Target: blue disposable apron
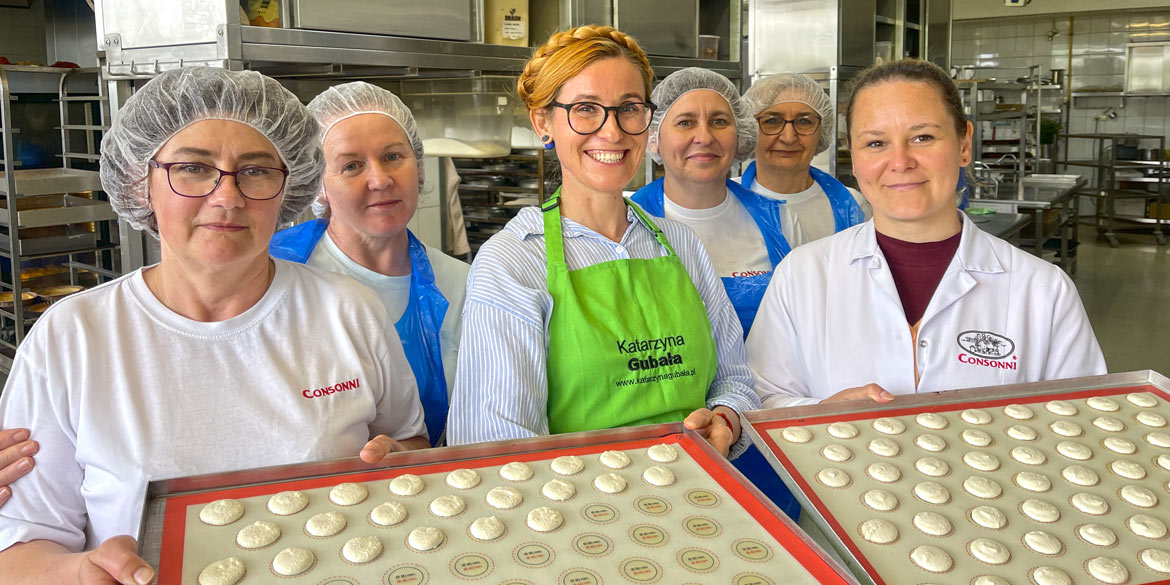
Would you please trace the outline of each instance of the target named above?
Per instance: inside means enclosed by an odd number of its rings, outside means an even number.
[[[781,216],[783,202],[766,198],[731,180],[726,180],[727,187],[745,207],[757,225],[764,239],[772,269],[790,252],[790,246],[783,234]],[[772,275],[770,271],[763,274],[743,277],[721,277],[722,283],[740,321],[745,339],[753,323],[764,294]],[[656,217],[664,217],[664,179],[658,179],[642,188],[630,198],[638,204],[649,214]]]
[[[865,214],[851,193],[840,181],[828,174],[814,167],[810,167],[809,171],[812,178],[821,188],[829,199],[835,220],[835,232],[839,232],[865,221]],[[741,182],[744,187],[750,190],[756,178],[756,164],[753,160],[747,167],[741,177]]]
[[[450,303],[437,287],[432,267],[426,255],[425,246],[407,229],[411,267],[410,287],[408,304],[401,318],[394,325],[417,383],[431,445],[436,446],[444,434],[449,404],[440,341],[440,329]],[[305,264],[327,229],[328,220],[318,219],[291,227],[276,233],[271,240],[269,250],[273,257]]]

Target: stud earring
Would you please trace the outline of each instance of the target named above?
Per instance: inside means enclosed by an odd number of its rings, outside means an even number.
[[[541,141],[545,149],[549,150],[553,149],[555,145],[555,141],[551,139],[549,135],[546,134],[541,137]]]

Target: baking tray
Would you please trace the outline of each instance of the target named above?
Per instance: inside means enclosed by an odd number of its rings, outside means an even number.
[[[100,176],[98,171],[68,168],[52,168],[50,169],[34,169],[16,170],[14,174],[16,186],[16,195],[21,196],[33,196],[60,193],[101,190]],[[0,170],[0,195],[7,195],[7,183],[5,173]]]
[[[742,585],[793,583],[857,584],[850,574],[834,562],[698,435],[676,423],[398,453],[386,459],[387,467],[372,467],[352,458],[154,482],[149,485],[139,541],[142,556],[159,569],[159,585],[196,583],[199,572],[210,562],[232,556],[242,559],[248,572],[241,583],[280,582],[292,585],[343,585],[448,583],[470,581],[498,584],[724,583]],[[276,577],[269,564],[277,553],[290,545],[308,548],[315,552],[318,565],[297,577]],[[268,548],[247,552],[233,542],[239,529],[257,519],[278,523],[282,536]],[[385,547],[381,557],[366,565],[347,564],[338,554],[348,537],[376,535]],[[198,513],[207,503],[224,498],[238,499],[246,510],[244,517],[227,526],[213,527],[199,522]],[[347,516],[347,528],[339,536],[323,539],[308,536],[303,529],[306,518],[324,511],[341,511]],[[295,488],[309,495],[310,506],[294,516],[276,516],[263,508],[270,495]],[[438,526],[447,536],[439,550],[423,553],[407,548],[406,534],[422,525]],[[368,519],[368,510],[385,501],[399,501],[408,508],[408,518],[391,529],[374,526]],[[369,498],[359,505],[344,509],[328,501],[328,489],[340,482],[360,483],[369,489]],[[524,515],[539,505],[561,510],[565,525],[551,533],[539,533],[527,527]],[[469,526],[476,518],[495,515],[506,524],[506,535],[490,543],[470,538]],[[513,510],[495,510],[484,502],[487,490],[505,484],[522,492],[525,501]],[[463,497],[468,509],[454,518],[440,518],[427,511],[432,498],[450,493]],[[399,497],[388,492],[388,481],[407,472],[422,477],[428,488],[419,496]],[[478,471],[482,482],[470,490],[457,490],[444,485],[444,476],[460,467]],[[555,502],[540,493],[545,482],[556,477],[573,483],[578,493],[567,501]],[[552,473],[548,462],[561,455],[575,455],[585,462],[585,470],[568,478]],[[509,483],[497,473],[500,466],[513,461],[527,462],[536,474],[530,481]],[[619,494],[605,494],[592,485],[593,478],[608,471],[625,476],[629,487]],[[666,488],[653,487],[640,476],[650,464],[672,469],[677,481]],[[680,456],[676,462],[654,464],[645,454],[648,447],[663,443],[674,445]],[[601,466],[598,455],[607,450],[625,451],[633,461],[628,468],[615,470]],[[585,540],[601,547],[586,554]]]
[[[1045,566],[1065,572],[1076,585],[1106,583],[1088,572],[1091,558],[1114,558],[1129,572],[1125,585],[1170,584],[1170,573],[1155,572],[1136,557],[1145,549],[1170,550],[1168,539],[1144,539],[1127,529],[1128,518],[1143,513],[1170,525],[1169,468],[1158,463],[1157,455],[1170,452],[1145,439],[1152,432],[1170,433],[1170,428],[1150,428],[1133,417],[1145,409],[1170,418],[1170,380],[1152,370],[1056,381],[900,396],[889,404],[855,401],[744,413],[746,431],[801,503],[804,510],[863,584],[898,585],[909,583],[1002,583],[1042,585],[1032,571]],[[933,573],[911,563],[910,554],[922,545],[947,552],[954,564],[946,573]],[[861,524],[868,519],[881,519],[898,528],[898,540],[878,545],[861,537]],[[996,566],[979,560],[972,552],[972,540],[990,539],[1007,548],[1011,559]],[[915,527],[913,518],[924,511],[944,516],[954,528],[949,534],[934,537]],[[1024,535],[1038,531],[1057,536],[1063,549],[1055,555],[1039,554],[1026,543]],[[993,530],[976,524],[970,511],[981,505],[998,509],[1008,521],[1007,526]],[[1077,536],[1086,523],[1110,528],[1118,540],[1112,546],[1097,546]],[[984,500],[967,492],[965,482],[973,476],[992,480],[1002,488],[1002,495]],[[1136,506],[1121,498],[1124,485],[1139,485],[1157,496],[1159,503],[1147,509]],[[884,513],[865,506],[865,494],[878,488],[896,496],[897,507]],[[1100,482],[1090,486],[1076,486],[1062,474],[1072,464],[1096,470]],[[1076,492],[1096,495],[1108,505],[1108,513],[1098,516],[1086,513],[1071,498]],[[1086,444],[1093,454],[1088,461],[1071,460],[1054,447],[1065,439]],[[916,485],[928,481],[943,486],[950,498],[933,504],[915,496]],[[999,459],[998,469],[978,472],[964,462],[967,452],[989,453]],[[1127,479],[1109,470],[1115,460],[1137,461],[1147,474],[1139,480]],[[1047,491],[1034,492],[1021,487],[1019,472],[1044,474],[1052,485]],[[902,479],[889,483],[878,481],[869,471],[872,463],[886,463],[899,469]],[[1110,395],[1120,408],[1116,413],[1103,413],[1085,405],[1087,398]],[[886,438],[899,445],[899,455],[882,458],[869,448],[875,438]],[[1060,437],[1050,430],[1057,419],[1079,424],[1084,434],[1076,438]],[[1015,457],[1017,447],[1029,447],[1046,456],[1045,464],[1027,466]],[[926,456],[945,462],[950,470],[941,476],[928,476],[917,463]],[[830,488],[817,473],[830,468],[845,472],[849,485]],[[1041,523],[1034,504],[1023,504],[1030,499],[1049,503],[1059,514],[1058,520]],[[884,418],[901,420],[906,430],[898,434],[879,433],[872,421]],[[1133,442],[1136,453],[1118,454],[1103,444],[1107,435]],[[830,443],[846,447],[852,455],[843,462],[828,461],[821,450]],[[844,422],[854,425],[859,435],[848,439],[831,436],[827,425]],[[804,427],[814,438],[806,443],[792,443],[781,434],[790,427]],[[940,416],[948,422],[945,429],[926,429],[917,420],[924,412]],[[1141,408],[1124,398],[1130,393],[1146,393],[1157,398],[1157,407]],[[1122,419],[1126,430],[1108,433],[1095,425],[1099,417]],[[1048,403],[1066,400],[1078,410],[1077,415],[1065,416],[1048,411]],[[981,448],[967,442],[966,430],[984,430],[993,441]],[[993,418],[983,426],[970,423],[962,414],[967,409],[980,409]],[[1023,404],[1035,414],[1030,420],[1014,420],[1004,408]],[[1035,440],[1021,440],[1007,430],[1021,425],[1037,431]],[[943,451],[929,451],[920,445],[940,446],[918,440],[923,434],[943,438]],[[994,576],[1004,581],[976,580],[979,576]]]
[[[54,194],[23,197],[17,199],[17,224],[19,229],[63,225],[117,219],[116,213],[108,202],[83,198],[64,194]],[[6,199],[0,199],[0,225],[7,226],[11,225],[11,213]]]

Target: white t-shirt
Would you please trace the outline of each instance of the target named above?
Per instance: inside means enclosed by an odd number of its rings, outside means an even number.
[[[695,233],[704,246],[719,277],[749,276],[769,272],[773,269],[767,250],[765,241],[758,226],[742,202],[729,191],[724,201],[715,207],[704,209],[690,209],[680,206],[667,197],[663,198],[665,217],[685,225]]]
[[[424,245],[427,257],[431,264],[437,286],[449,305],[440,329],[440,346],[447,389],[449,397],[454,384],[461,330],[463,301],[466,293],[466,283],[470,265],[451,257],[432,247]],[[350,259],[336,244],[326,231],[309,258],[307,264],[333,272],[354,277],[373,291],[385,307],[392,323],[396,323],[403,315],[409,302],[410,276],[387,276],[364,267]]]
[[[28,427],[40,445],[35,466],[0,512],[0,549],[36,539],[52,540],[74,551],[94,548],[113,535],[138,533],[148,480],[354,456],[374,434],[404,439],[426,434],[416,384],[392,324],[371,292],[350,278],[276,259],[274,279],[265,295],[245,313],[221,322],[193,322],[166,308],[147,287],[140,270],[63,300],[46,311],[20,347],[0,401],[0,424],[3,428]]]
[[[798,193],[790,194],[779,194],[765,187],[758,180],[752,183],[752,190],[760,195],[776,200],[785,201],[790,216],[799,223],[806,238],[802,243],[819,239],[836,233],[836,222],[831,204],[823,189],[814,181],[811,187]],[[857,189],[846,187],[860,206],[867,220],[872,215],[872,208]],[[784,228],[787,235],[789,229],[786,224]],[[793,244],[790,239],[790,244],[794,247],[799,244]]]

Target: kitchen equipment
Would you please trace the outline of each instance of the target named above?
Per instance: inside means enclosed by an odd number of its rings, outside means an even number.
[[[888,63],[894,59],[894,45],[893,41],[877,41],[875,44],[875,64]]]
[[[983,115],[994,113],[996,110],[997,103],[993,100],[984,100],[978,102],[977,109],[978,113]]]
[[[513,110],[516,99],[508,88],[514,88],[515,78],[504,76],[480,76],[478,77],[406,80],[402,84],[402,99],[411,110],[418,124],[419,132],[423,139],[424,151],[428,156],[445,156],[469,158],[488,158],[506,156],[511,152]]]
[[[529,0],[484,0],[484,34],[486,43],[502,45],[521,46],[527,46],[529,42]]]
[[[1066,69],[1051,69],[1051,81],[1052,85],[1063,86],[1065,79]]]
[[[282,0],[288,3],[293,28],[376,34],[467,41],[475,40],[475,31],[479,24],[474,18],[476,1],[472,0],[429,0],[425,2],[395,2],[391,4],[377,0]]]
[[[699,49],[699,59],[716,60],[719,58],[719,45],[721,37],[717,35],[699,35],[699,39],[698,43]]]
[[[699,57],[698,39],[699,35],[699,16],[700,4],[698,0],[675,0],[666,5],[661,2],[652,0],[613,0],[612,14],[614,27],[636,38],[641,46],[648,54],[692,58]]]

